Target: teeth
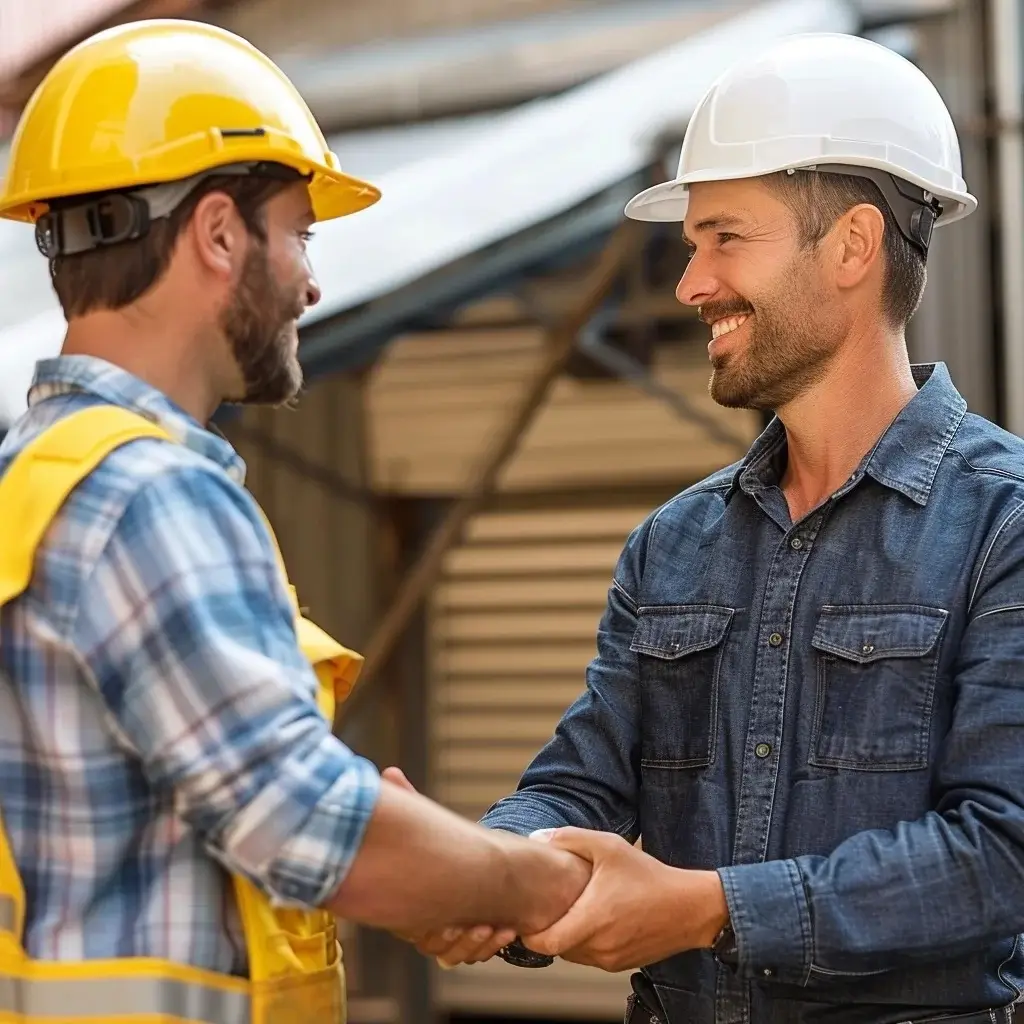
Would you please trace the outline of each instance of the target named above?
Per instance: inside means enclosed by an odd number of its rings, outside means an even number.
[[[745,314],[726,318],[715,322],[712,326],[712,336],[714,339],[738,329],[747,319],[749,315]]]

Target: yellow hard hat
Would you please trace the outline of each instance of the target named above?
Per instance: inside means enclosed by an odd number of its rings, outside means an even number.
[[[49,210],[48,201],[187,179],[229,165],[283,165],[310,177],[309,191],[316,220],[327,220],[362,210],[381,198],[378,188],[342,172],[310,110],[288,78],[269,58],[239,36],[207,24],[182,20],[139,21],[100,32],[68,51],[53,67],[31,97],[13,136],[6,179],[0,194],[0,217],[34,223]]]

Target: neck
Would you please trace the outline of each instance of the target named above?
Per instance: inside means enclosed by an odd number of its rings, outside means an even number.
[[[917,393],[902,332],[845,343],[828,369],[826,376],[807,392],[777,412],[787,432],[788,460],[782,484],[794,523],[823,502],[845,482],[903,408]]]
[[[62,349],[64,355],[88,355],[98,357],[127,371],[158,390],[202,424],[207,424],[221,402],[222,395],[211,369],[210,355],[215,346],[194,344],[182,333],[180,323],[174,324],[175,318],[149,316],[142,312],[121,310],[116,312],[99,311],[71,319]]]

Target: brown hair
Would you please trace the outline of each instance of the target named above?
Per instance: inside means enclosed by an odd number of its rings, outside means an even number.
[[[926,282],[926,256],[909,242],[901,232],[878,186],[868,179],[853,175],[796,171],[792,174],[781,172],[765,176],[763,180],[768,188],[792,211],[797,221],[802,246],[813,248],[824,238],[841,216],[857,205],[867,203],[878,208],[884,219],[883,254],[885,261],[885,275],[882,296],[882,312],[892,327],[903,328],[919,307]]]
[[[137,239],[69,256],[57,256],[49,261],[50,277],[66,318],[77,317],[96,310],[116,310],[134,302],[158,281],[167,269],[180,235],[189,222],[200,200],[213,191],[225,192],[232,199],[249,231],[258,238],[265,241],[266,231],[263,210],[265,203],[286,185],[282,181],[264,177],[235,175],[204,178],[196,187],[168,216],[152,221],[146,234]]]

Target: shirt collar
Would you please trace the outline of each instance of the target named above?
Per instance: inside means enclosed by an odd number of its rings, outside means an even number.
[[[179,443],[216,463],[241,486],[245,478],[245,464],[225,437],[213,428],[206,428],[160,391],[123,369],[97,357],[81,355],[64,355],[38,362],[28,396],[28,403],[30,407],[55,396],[76,393],[91,395],[104,401],[136,412],[161,426]]]
[[[913,376],[919,390],[890,425],[854,473],[854,482],[865,475],[905,495],[921,506],[927,504],[939,465],[967,409],[967,404],[954,386],[945,363],[912,365]],[[785,428],[776,417],[755,441],[734,475],[732,486],[748,493],[779,483],[786,442]]]

